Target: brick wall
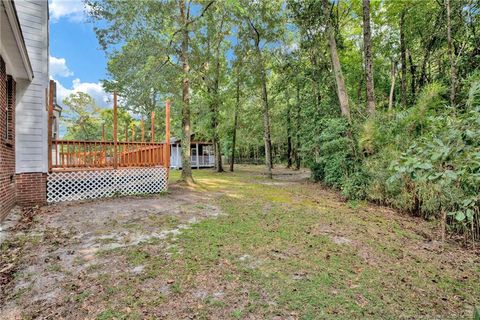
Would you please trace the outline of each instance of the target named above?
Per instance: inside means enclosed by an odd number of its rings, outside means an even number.
[[[0,55],[0,221],[4,218],[15,204],[15,136],[14,125],[15,121],[14,117],[15,111],[15,83],[11,77],[7,77],[5,63]],[[7,80],[11,81],[10,85],[13,91],[7,98]],[[11,107],[7,121],[7,113],[8,103]],[[7,122],[10,123],[10,127],[7,129]]]
[[[17,189],[16,197],[17,203],[22,206],[46,205],[46,195],[47,173],[22,173],[16,175],[16,191]]]

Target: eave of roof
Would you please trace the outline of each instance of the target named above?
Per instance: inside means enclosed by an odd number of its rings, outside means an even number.
[[[33,80],[34,76],[33,70],[26,46],[16,8],[13,0],[2,0],[4,5],[5,10],[15,37],[22,59],[29,81]]]

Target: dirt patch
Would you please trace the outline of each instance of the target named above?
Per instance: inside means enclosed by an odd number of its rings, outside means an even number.
[[[8,291],[12,290],[14,277],[20,266],[24,248],[24,244],[21,239],[14,239],[11,241],[7,238],[11,233],[16,232],[22,234],[27,231],[33,226],[35,217],[38,213],[38,207],[32,208],[15,208],[8,220],[4,221],[1,225],[0,250],[0,305],[4,303]]]
[[[25,209],[14,229],[10,228],[5,237],[9,243],[1,252],[9,255],[11,259],[3,259],[0,268],[2,295],[0,300],[7,301],[0,308],[0,312],[5,319],[15,319],[27,316],[35,317],[39,315],[59,315],[69,318],[78,318],[79,314],[64,305],[73,295],[81,295],[85,286],[81,281],[88,276],[91,281],[105,274],[122,274],[127,272],[133,276],[140,276],[146,272],[141,264],[129,269],[123,261],[110,254],[116,250],[128,250],[142,244],[154,243],[157,248],[166,248],[185,229],[203,219],[220,215],[221,210],[210,202],[218,195],[214,193],[198,192],[174,184],[166,195],[142,197],[130,197],[57,204],[34,211]],[[89,289],[90,294],[102,289],[96,286]],[[131,259],[142,259],[141,253],[136,256]],[[14,272],[17,280],[12,281]],[[5,286],[8,281],[11,285]]]

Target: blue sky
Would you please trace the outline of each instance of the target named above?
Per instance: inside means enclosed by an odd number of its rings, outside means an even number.
[[[50,77],[58,82],[58,101],[60,104],[64,97],[73,92],[80,91],[87,92],[93,97],[99,105],[104,107],[108,105],[109,95],[104,92],[99,81],[106,78],[106,58],[104,53],[100,48],[93,29],[93,25],[87,21],[84,6],[82,0],[49,0],[50,18]]]

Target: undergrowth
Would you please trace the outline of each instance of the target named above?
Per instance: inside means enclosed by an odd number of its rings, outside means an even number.
[[[445,219],[449,230],[464,235],[466,240],[479,241],[480,234],[480,81],[471,81],[468,97],[464,104],[453,107],[448,104],[447,89],[442,84],[434,83],[427,85],[420,94],[415,105],[409,108],[389,112],[379,110],[376,115],[360,123],[348,124],[343,118],[330,118],[321,123],[324,129],[320,135],[320,157],[311,166],[313,179],[340,190],[347,199],[365,199],[390,206],[429,219]]]

